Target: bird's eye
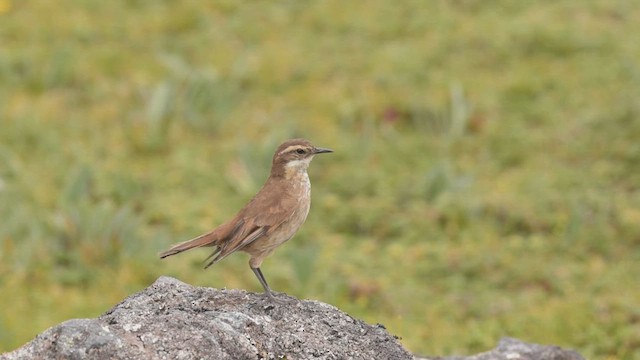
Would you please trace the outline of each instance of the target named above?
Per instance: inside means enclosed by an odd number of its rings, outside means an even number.
[[[303,149],[297,149],[296,152],[298,154],[304,154],[305,152],[305,150]]]

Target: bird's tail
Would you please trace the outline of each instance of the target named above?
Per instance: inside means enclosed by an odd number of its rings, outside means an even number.
[[[163,258],[177,254],[190,249],[199,247],[216,245],[218,238],[217,234],[214,229],[214,231],[201,235],[193,239],[177,244],[173,246],[169,249],[159,254],[161,258]]]

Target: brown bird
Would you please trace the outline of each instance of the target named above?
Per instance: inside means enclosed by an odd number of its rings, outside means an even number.
[[[310,181],[306,170],[315,155],[332,152],[332,150],[313,146],[307,139],[292,139],[284,142],[277,148],[273,157],[271,172],[267,181],[251,201],[240,210],[234,218],[211,231],[188,241],[177,244],[159,255],[163,258],[194,248],[211,246],[216,248],[205,260],[205,269],[236,251],[243,251],[250,255],[249,265],[263,287],[267,296],[273,301],[273,294],[260,269],[263,260],[273,252],[277,247],[291,238],[305,221],[310,208]]]

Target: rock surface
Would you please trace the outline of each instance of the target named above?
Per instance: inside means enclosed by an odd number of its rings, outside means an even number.
[[[471,356],[430,357],[416,357],[415,360],[586,360],[578,353],[571,350],[566,350],[556,346],[549,346],[526,343],[517,339],[509,338],[502,338],[494,350]]]
[[[272,304],[262,296],[239,290],[218,290],[210,288],[193,287],[170,277],[162,277],[146,289],[127,298],[97,319],[75,319],[64,322],[47,330],[22,347],[12,352],[0,355],[0,360],[27,359],[335,359],[406,359],[451,360],[524,360],[542,359],[557,360],[583,360],[580,354],[555,347],[523,343],[519,340],[506,338],[492,351],[469,357],[414,357],[400,345],[396,338],[388,333],[382,325],[369,325],[346,314],[332,306],[318,301],[301,300],[282,294],[277,295],[278,303]]]
[[[413,359],[412,355],[403,348],[398,341],[381,326],[372,326],[350,316],[327,304],[316,301],[301,301],[283,294],[277,296],[278,303],[272,304],[265,297],[239,290],[220,290],[190,286],[170,277],[161,277],[148,288],[127,298],[97,319],[79,319],[66,321],[45,331],[20,349],[3,355],[0,359],[42,359],[46,358],[83,359],[307,359],[315,358],[338,359],[344,358],[365,359]]]

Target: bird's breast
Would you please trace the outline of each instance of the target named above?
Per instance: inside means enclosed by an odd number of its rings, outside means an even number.
[[[309,178],[307,173],[303,172],[300,176],[296,177],[294,181],[291,182],[291,191],[294,198],[298,199],[298,204],[297,208],[292,217],[292,222],[300,226],[305,220],[308,214],[310,208],[311,192],[311,186]]]
[[[305,172],[294,179],[290,179],[289,186],[290,193],[288,195],[295,199],[296,206],[290,218],[281,225],[281,229],[275,235],[275,243],[281,243],[290,239],[305,221],[310,210],[311,194],[311,187],[308,175]]]

